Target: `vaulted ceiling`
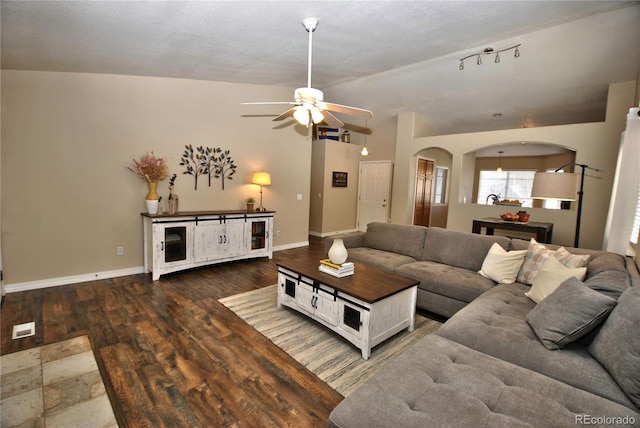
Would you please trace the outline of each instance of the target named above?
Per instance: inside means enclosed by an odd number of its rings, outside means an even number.
[[[415,111],[439,134],[599,121],[604,119],[608,84],[637,79],[640,68],[640,2],[598,1],[332,1],[77,1],[37,2],[1,1],[1,55],[2,69],[102,73],[169,77],[284,86],[298,87],[306,86],[308,36],[301,24],[302,18],[317,17],[320,21],[314,36],[312,87],[325,91],[325,100],[371,109],[377,122],[391,119],[401,111]],[[476,65],[477,57],[468,58],[460,71],[460,58],[492,47],[495,51],[520,43],[518,59],[508,50],[496,64],[494,55],[482,55],[482,65]],[[282,106],[247,106],[247,113],[280,114]],[[342,116],[343,120],[359,125],[361,120]]]

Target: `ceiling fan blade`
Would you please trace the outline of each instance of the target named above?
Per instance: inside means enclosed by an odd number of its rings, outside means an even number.
[[[288,117],[292,116],[296,109],[295,107],[286,111],[275,118],[274,117],[273,121],[280,121]]]
[[[373,113],[369,110],[355,107],[348,106],[332,103],[324,102],[322,104],[322,108],[328,110],[335,112],[362,117],[369,118],[373,117]]]
[[[342,128],[351,132],[356,133],[371,135],[372,131],[368,128],[363,126],[356,125],[349,123],[345,123],[345,124]]]
[[[340,128],[345,125],[344,124],[343,122],[338,119],[328,111],[326,110],[321,110],[321,113],[324,119],[328,126]]]

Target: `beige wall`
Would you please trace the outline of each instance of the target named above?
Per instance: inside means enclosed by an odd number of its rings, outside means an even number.
[[[415,155],[426,147],[442,147],[453,154],[451,177],[449,214],[447,227],[456,230],[471,231],[472,219],[499,215],[500,207],[471,204],[473,187],[461,179],[463,171],[473,171],[475,161],[464,154],[487,146],[514,141],[535,141],[562,145],[576,150],[576,162],[603,169],[604,173],[594,176],[589,173],[586,180],[580,246],[588,248],[601,248],[621,133],[624,129],[626,114],[629,108],[633,106],[636,90],[635,81],[610,85],[609,92],[606,122],[519,129],[414,138],[414,124],[419,121],[414,113],[399,114],[395,162],[392,211],[391,216],[393,223],[411,223],[414,182],[412,172]],[[575,229],[575,203],[571,210],[557,210],[531,209],[532,220],[554,222],[553,242],[564,245],[572,245]]]
[[[356,229],[357,194],[358,190],[359,162],[368,159],[360,155],[361,145],[355,144],[348,144],[331,140],[314,141],[311,187],[312,197],[310,219],[310,233],[317,236],[322,236]],[[347,188],[339,187],[332,187],[332,175],[334,171],[348,173],[348,184]]]
[[[275,130],[272,118],[258,115],[281,113],[278,107],[241,106],[240,102],[290,99],[291,89],[204,81],[109,75],[42,72],[2,71],[1,219],[5,280],[8,284],[139,268],[143,263],[141,212],[145,210],[146,185],[124,167],[147,150],[167,158],[171,171],[178,174],[175,191],[180,196],[180,210],[244,209],[247,196],[259,197],[258,187],[249,183],[252,171],[265,170],[272,174],[272,185],[264,189],[264,206],[276,212],[273,229],[281,234],[274,237],[274,246],[282,248],[305,245],[308,241],[311,146],[307,128],[292,125]],[[186,144],[229,149],[238,168],[233,180],[226,181],[224,192],[218,179],[209,187],[202,177],[195,192],[193,177],[184,174],[179,162]],[[159,184],[159,192],[165,201],[168,194],[167,181]],[[116,256],[116,246],[124,246],[125,256]]]

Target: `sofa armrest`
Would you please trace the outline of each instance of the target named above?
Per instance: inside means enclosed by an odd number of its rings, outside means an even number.
[[[334,239],[339,238],[343,239],[344,244],[347,249],[350,248],[364,247],[365,233],[366,232],[358,231],[357,232],[347,233],[334,235],[325,239],[325,252],[329,252],[328,251],[333,243]]]

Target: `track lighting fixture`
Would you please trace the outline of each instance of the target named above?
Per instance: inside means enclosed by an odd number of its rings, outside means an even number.
[[[522,44],[518,44],[513,46],[503,49],[495,51],[492,47],[485,48],[482,52],[471,54],[460,59],[459,71],[464,69],[464,60],[473,57],[477,57],[477,65],[482,65],[482,55],[491,55],[495,53],[495,63],[500,63],[500,53],[514,49],[514,57],[519,59],[520,55],[519,47]]]

